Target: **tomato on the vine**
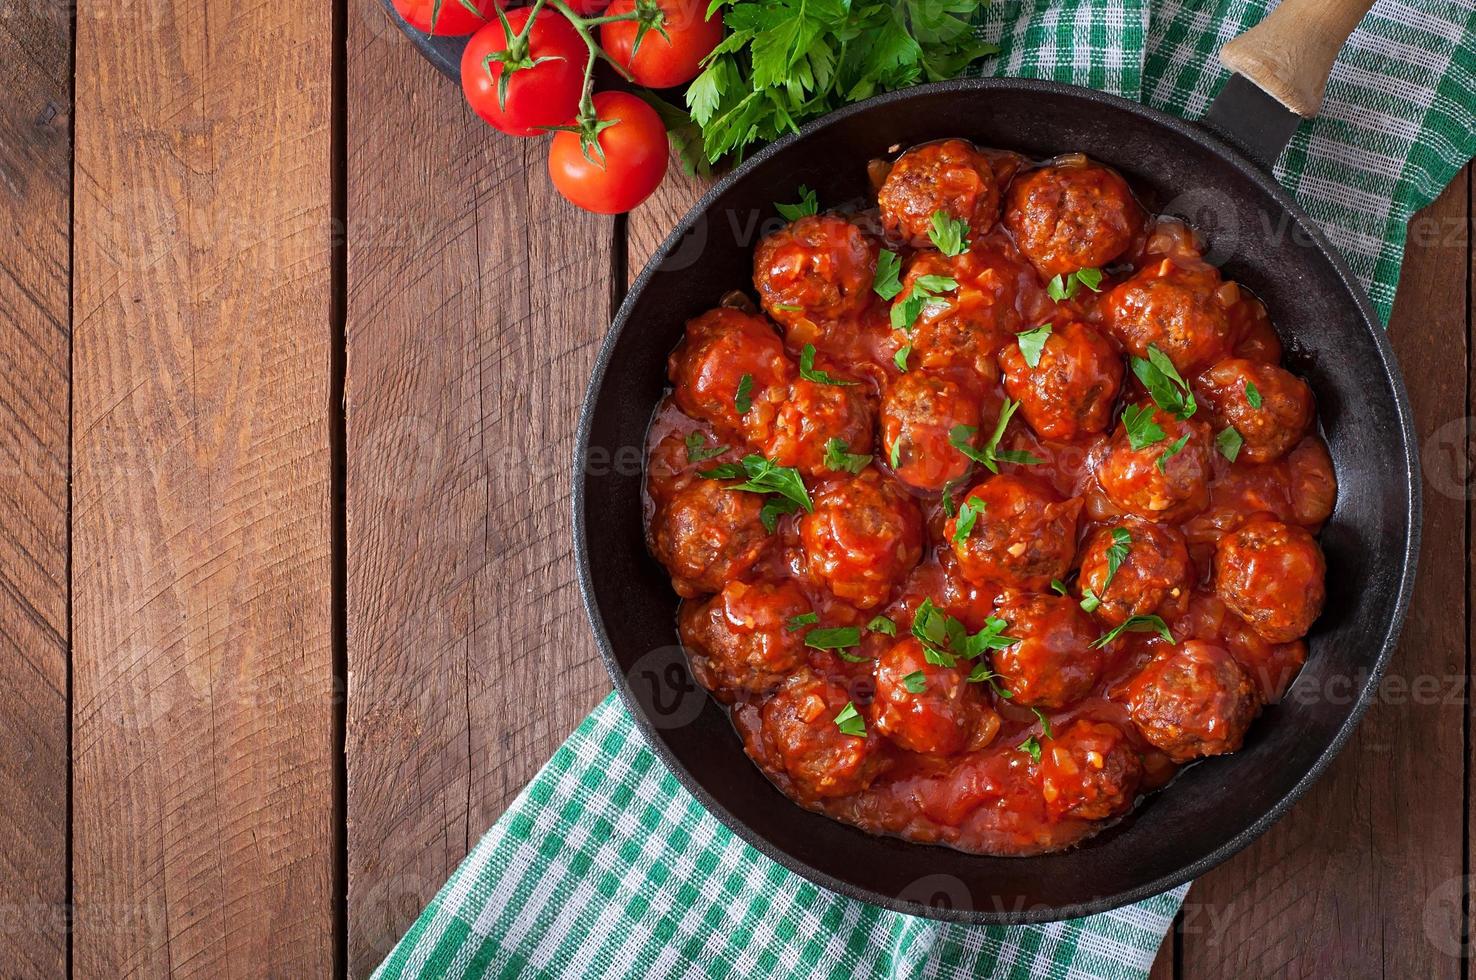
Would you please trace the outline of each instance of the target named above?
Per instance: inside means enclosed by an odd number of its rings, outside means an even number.
[[[393,0],[396,11],[415,29],[438,36],[463,36],[472,33],[494,18],[498,0]],[[436,22],[432,30],[433,17]]]
[[[636,96],[623,92],[602,92],[592,96],[596,120],[583,120],[573,128],[556,132],[550,146],[549,171],[554,186],[566,199],[578,206],[597,213],[612,214],[627,212],[645,200],[659,186],[668,166],[668,144],[665,128],[656,111]],[[587,145],[578,128],[582,123],[596,129],[596,145]]]
[[[468,102],[481,118],[501,131],[518,136],[533,136],[548,128],[569,122],[577,113],[583,87],[583,71],[590,53],[570,21],[550,8],[540,11],[525,39],[520,37],[532,11],[525,6],[506,15],[513,34],[510,39],[500,19],[494,19],[470,38],[461,61],[461,83]]]
[[[601,25],[601,44],[614,61],[626,69],[637,83],[652,88],[668,88],[688,83],[700,73],[702,61],[724,37],[721,15],[707,16],[707,0],[614,0],[605,16],[637,14],[635,19],[607,22]]]
[[[582,17],[589,17],[601,14],[609,5],[612,0],[563,0],[566,6]]]

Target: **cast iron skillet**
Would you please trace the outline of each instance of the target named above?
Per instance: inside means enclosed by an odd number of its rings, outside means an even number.
[[[891,93],[842,110],[761,151],[711,189],[674,230],[626,297],[598,358],[581,415],[573,484],[574,538],[583,596],[608,669],[645,738],[683,785],[736,834],[773,860],[826,888],[898,911],[964,922],[1014,924],[1080,916],[1128,904],[1195,878],[1242,848],[1285,812],[1327,766],[1357,725],[1392,652],[1414,579],[1420,520],[1415,442],[1404,389],[1384,333],[1356,282],[1322,234],[1265,172],[1200,127],[1112,96],[1053,83],[1021,80],[960,80]],[[688,319],[713,306],[731,288],[751,289],[752,247],[779,222],[771,202],[794,199],[797,184],[809,184],[827,207],[869,196],[865,163],[916,143],[949,135],[1041,157],[1079,150],[1124,172],[1152,209],[1185,217],[1209,237],[1212,260],[1265,301],[1285,344],[1287,365],[1311,383],[1339,483],[1337,507],[1321,538],[1329,563],[1327,607],[1310,638],[1310,657],[1285,700],[1262,713],[1241,752],[1197,763],[1120,823],[1071,851],[1029,858],[992,858],[875,836],[802,809],[778,792],[745,755],[725,712],[694,683],[675,633],[676,596],[663,569],[646,551],[642,531],[642,456],[647,423],[666,386],[665,361]],[[1219,103],[1215,117],[1230,140],[1269,163],[1289,129],[1275,117]],[[1342,13],[1312,92],[1319,93],[1331,60],[1366,0],[1284,0],[1281,15]],[[450,75],[464,39],[431,40],[407,29],[430,60]]]

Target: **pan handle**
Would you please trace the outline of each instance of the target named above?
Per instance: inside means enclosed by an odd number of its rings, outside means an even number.
[[[1219,54],[1222,65],[1250,81],[1300,117],[1311,118],[1318,113],[1334,61],[1349,36],[1373,4],[1373,0],[1283,0],[1265,19],[1222,47]]]

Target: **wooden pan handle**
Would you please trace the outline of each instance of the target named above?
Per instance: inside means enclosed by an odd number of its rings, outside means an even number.
[[[1219,56],[1223,66],[1245,77],[1297,114],[1307,118],[1317,115],[1336,55],[1361,19],[1373,4],[1373,0],[1284,0],[1263,21],[1223,46]]]

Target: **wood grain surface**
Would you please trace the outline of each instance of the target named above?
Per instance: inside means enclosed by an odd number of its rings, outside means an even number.
[[[331,23],[327,4],[154,3],[78,5],[76,28],[73,566],[75,976],[83,977],[322,976],[332,972],[333,780],[330,549],[330,103]]]
[[[55,976],[66,970],[68,787],[67,537],[70,322],[70,22],[64,9],[32,4],[1,20],[0,24],[0,216],[0,422],[0,973],[19,980]]]
[[[349,688],[347,719],[350,973],[363,976],[383,957],[484,831],[609,688],[579,602],[570,542],[569,468],[578,403],[611,312],[616,222],[567,207],[548,184],[544,142],[499,136],[461,105],[459,93],[389,30],[377,0],[350,0],[348,201],[349,243],[346,399]]]

